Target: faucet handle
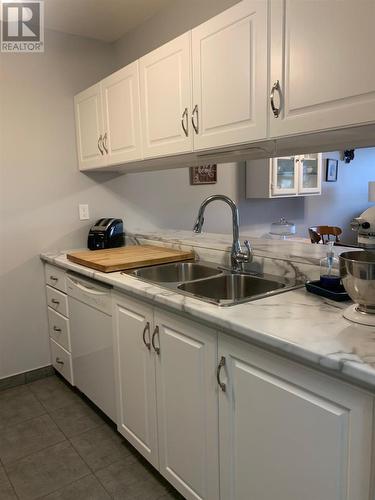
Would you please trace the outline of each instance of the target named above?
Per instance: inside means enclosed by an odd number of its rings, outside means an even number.
[[[246,262],[251,262],[252,260],[253,254],[251,246],[249,241],[245,239],[244,244],[247,250],[246,257]]]

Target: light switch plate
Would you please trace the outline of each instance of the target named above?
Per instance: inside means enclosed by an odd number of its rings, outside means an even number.
[[[88,204],[79,204],[79,218],[81,221],[84,220],[89,220],[89,208]]]

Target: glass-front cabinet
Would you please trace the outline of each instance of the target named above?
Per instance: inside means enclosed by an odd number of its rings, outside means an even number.
[[[321,193],[321,168],[320,163],[319,154],[306,154],[299,157],[299,170],[300,170],[298,191],[302,194],[306,194]]]
[[[271,184],[270,197],[287,196],[298,196],[312,194],[321,194],[321,182],[322,160],[320,153],[314,153],[295,156],[275,158],[271,160]]]
[[[272,159],[272,175],[273,179],[272,184],[272,191],[274,195],[296,195],[298,188],[297,169],[297,165],[295,157],[286,157],[276,158]]]
[[[305,154],[265,159],[252,160],[246,161],[246,198],[274,198],[291,197],[320,195],[322,184],[322,153],[313,153],[311,154]]]

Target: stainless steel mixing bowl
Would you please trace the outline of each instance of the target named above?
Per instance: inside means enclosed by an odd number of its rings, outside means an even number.
[[[361,312],[375,314],[375,251],[351,251],[340,254],[340,272],[343,284],[351,299],[358,304],[357,310]]]

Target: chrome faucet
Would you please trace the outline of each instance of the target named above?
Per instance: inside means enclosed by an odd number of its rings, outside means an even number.
[[[202,203],[199,209],[198,215],[193,228],[194,233],[201,233],[204,221],[204,213],[207,205],[213,201],[223,201],[229,205],[232,211],[233,242],[231,252],[231,266],[233,271],[239,271],[243,270],[243,264],[251,262],[253,257],[252,249],[248,240],[244,241],[247,251],[243,252],[239,239],[239,213],[236,204],[228,197],[224,195],[213,195],[206,198]]]

